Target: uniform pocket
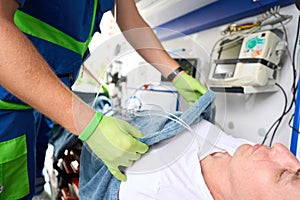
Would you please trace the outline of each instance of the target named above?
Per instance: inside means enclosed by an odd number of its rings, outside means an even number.
[[[29,194],[29,181],[28,176],[27,157],[26,138],[26,134],[8,141],[0,142],[0,200],[5,199],[19,199]]]

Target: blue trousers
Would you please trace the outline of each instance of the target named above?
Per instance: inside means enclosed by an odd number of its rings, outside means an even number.
[[[48,141],[51,134],[51,121],[33,109],[29,109],[27,110],[0,110],[0,186],[0,199],[32,199],[35,192],[36,178],[42,176],[42,170],[44,163],[45,153]]]

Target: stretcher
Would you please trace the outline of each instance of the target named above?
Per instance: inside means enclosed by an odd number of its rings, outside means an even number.
[[[52,193],[55,199],[66,200],[79,200],[79,184],[80,162],[80,156],[82,144],[82,141],[80,140],[74,135],[59,125],[55,124],[53,130],[53,135],[49,142],[54,148],[52,159],[52,168],[47,170],[49,178]],[[96,104],[93,106],[96,110],[101,112],[104,108],[111,107],[111,102],[106,95],[101,94],[97,99]],[[96,94],[92,93],[77,93],[84,101],[91,105],[95,98]]]
[[[49,142],[54,146],[54,152],[52,160],[53,160],[52,165],[52,172],[47,174],[49,175],[51,189],[55,198],[55,199],[68,200],[79,200],[79,183],[80,161],[80,154],[82,143],[80,140],[69,132],[60,127],[59,127],[54,134],[61,135],[62,138],[58,140]]]

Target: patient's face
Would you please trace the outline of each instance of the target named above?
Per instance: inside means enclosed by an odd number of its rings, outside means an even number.
[[[265,146],[257,145],[253,146],[249,145],[243,145],[239,147],[233,156],[230,162],[229,167],[230,181],[233,187],[232,195],[234,193],[234,199],[268,199],[292,200],[300,199],[300,170],[300,163],[290,152],[284,145],[279,144],[275,144],[272,148]],[[241,194],[243,194],[243,198],[242,198]]]

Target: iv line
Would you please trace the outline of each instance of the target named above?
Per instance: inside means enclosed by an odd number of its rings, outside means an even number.
[[[191,133],[195,136],[200,137],[207,143],[208,143],[213,146],[216,146],[212,142],[204,138],[203,136],[196,134],[194,130],[183,120],[179,117],[171,113],[166,111],[161,107],[158,105],[152,104],[148,104],[146,105],[154,106],[160,108],[160,112],[159,110],[142,110],[144,111],[148,111],[148,113],[151,112],[153,116],[156,116],[165,117],[183,126],[184,127]],[[100,88],[99,88],[94,101],[92,105],[92,107],[94,107],[96,102],[97,97],[100,95]],[[139,87],[138,87],[132,92],[131,97],[143,86],[146,85],[144,84]],[[136,112],[138,111],[134,111],[135,116],[144,116],[141,114]],[[150,82],[146,84],[158,85],[160,84],[158,83]],[[100,86],[101,85],[100,81],[97,80],[97,82]],[[89,71],[90,73],[87,74],[91,75],[93,74]],[[96,79],[94,78],[96,77],[92,76],[93,79]],[[85,70],[89,70],[86,68],[85,66]],[[128,111],[128,109],[126,109],[124,110]],[[122,109],[123,111],[124,109],[124,108]]]
[[[193,131],[189,125],[183,120],[177,116],[171,113],[164,110],[160,111],[161,110],[156,110],[152,109],[154,110],[144,110],[145,114],[142,114],[143,112],[134,111],[136,112],[132,113],[136,116],[141,117],[145,116],[150,115],[158,116],[167,118],[181,125],[187,129],[188,130],[192,132]],[[157,107],[161,108],[160,106],[153,104],[146,104],[148,105]]]

